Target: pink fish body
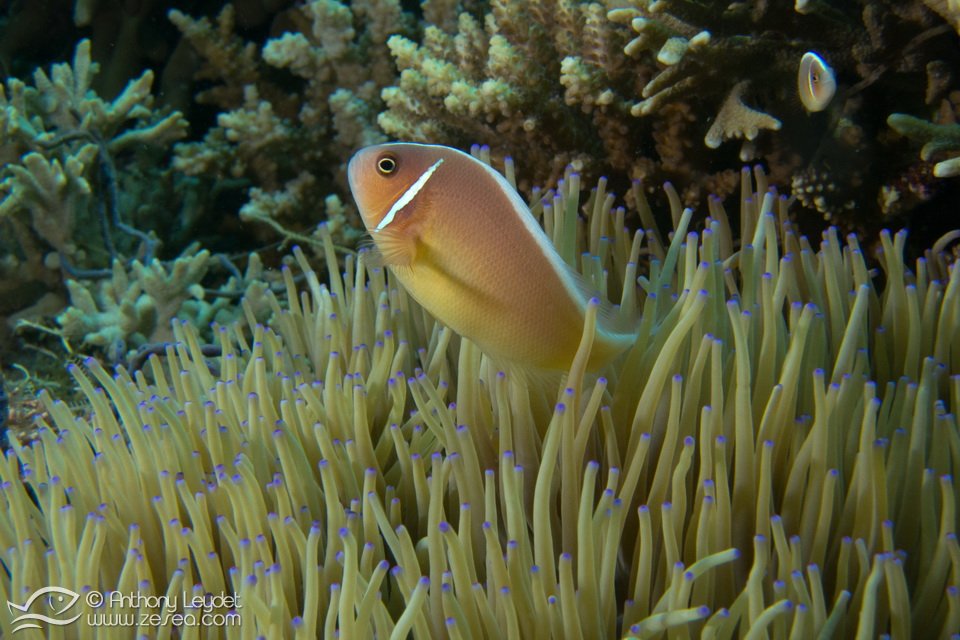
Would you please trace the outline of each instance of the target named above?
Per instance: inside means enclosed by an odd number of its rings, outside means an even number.
[[[349,182],[363,220],[384,260],[412,297],[443,323],[476,343],[484,353],[493,358],[543,370],[564,370],[571,364],[582,335],[586,307],[590,296],[579,277],[565,264],[517,192],[498,172],[469,155],[449,147],[395,142],[360,150],[349,162]],[[603,315],[596,334],[589,364],[592,369],[607,363],[634,341],[631,333],[612,329]]]

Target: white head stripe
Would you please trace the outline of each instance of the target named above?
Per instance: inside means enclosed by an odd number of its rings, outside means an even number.
[[[397,213],[404,207],[409,204],[424,186],[443,161],[441,158],[420,175],[418,179],[395,201],[393,205],[381,221],[373,231],[380,231],[387,227],[394,219]]]

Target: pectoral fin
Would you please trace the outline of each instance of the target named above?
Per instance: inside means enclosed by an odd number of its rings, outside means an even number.
[[[375,231],[375,241],[380,254],[380,263],[387,266],[410,266],[417,256],[418,234],[410,230],[400,231],[389,227],[379,231]]]

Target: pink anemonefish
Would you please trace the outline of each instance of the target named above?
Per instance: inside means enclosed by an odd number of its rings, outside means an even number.
[[[384,260],[414,299],[446,325],[476,343],[484,353],[496,359],[542,370],[565,370],[571,365],[580,341],[590,292],[582,278],[566,265],[519,195],[503,176],[484,163],[456,149],[434,145],[396,143],[368,147],[357,152],[348,164],[349,183],[363,220]],[[601,306],[588,368],[595,369],[607,363],[633,343],[634,335],[628,330],[616,329],[611,308]]]
[[[805,109],[810,112],[819,112],[826,108],[836,93],[837,87],[836,79],[833,71],[827,63],[817,54],[811,51],[803,54],[798,70],[798,94]]]

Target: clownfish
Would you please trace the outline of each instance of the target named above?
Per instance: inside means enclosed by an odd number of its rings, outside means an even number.
[[[574,359],[583,332],[586,309],[592,295],[586,282],[564,262],[518,193],[500,173],[466,153],[444,146],[394,142],[365,148],[354,154],[348,165],[349,184],[364,223],[383,261],[415,300],[441,322],[478,345],[485,354],[496,360],[546,371],[565,371]],[[634,334],[618,326],[612,306],[601,306],[588,369],[602,367],[634,342]]]
[[[817,54],[811,51],[803,54],[798,69],[798,94],[805,109],[810,112],[819,112],[826,108],[836,93],[837,85],[834,73],[828,64]]]

